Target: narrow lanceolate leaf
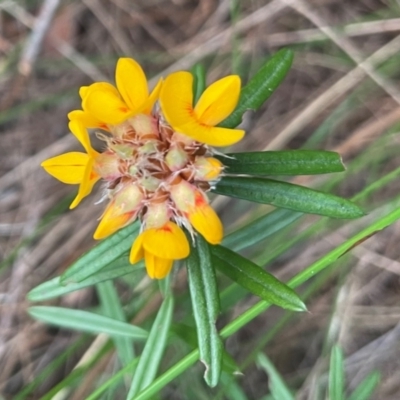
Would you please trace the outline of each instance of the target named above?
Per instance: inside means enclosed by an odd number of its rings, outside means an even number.
[[[293,211],[285,209],[277,209],[261,217],[228,235],[224,238],[222,243],[223,245],[236,251],[243,249],[258,243],[287,226],[301,217],[303,213]]]
[[[347,400],[366,400],[370,399],[373,393],[380,381],[380,374],[378,371],[374,371],[368,375],[357,387],[350,396]]]
[[[152,383],[156,375],[163,354],[167,344],[167,336],[172,319],[173,309],[173,297],[168,294],[158,312],[157,316],[154,321],[150,332],[142,353],[137,367],[135,371],[134,377],[128,394],[127,399],[133,399],[135,395]]]
[[[294,400],[294,397],[281,376],[272,363],[263,353],[259,353],[257,357],[257,364],[268,374],[269,380],[269,387],[274,400]]]
[[[139,229],[139,223],[134,223],[120,230],[109,237],[101,241],[98,245],[94,247],[72,264],[61,277],[61,284],[64,284],[80,282],[108,265],[130,249]]]
[[[211,261],[210,250],[206,241],[198,234],[196,241],[196,247],[192,247],[187,263],[189,286],[192,303],[192,307],[196,325],[200,358],[206,369],[204,376],[206,383],[211,387],[217,386],[220,375],[222,366],[223,344],[215,325],[220,309],[218,290],[216,280],[215,272]]]
[[[344,370],[343,355],[342,350],[337,346],[333,346],[331,353],[330,363],[329,380],[329,399],[336,400],[344,400]]]
[[[307,310],[305,305],[293,290],[260,267],[249,260],[230,250],[222,246],[213,246],[212,250],[214,265],[223,273],[234,281],[262,299],[286,309],[297,311],[305,311]]]
[[[241,91],[239,101],[235,109],[231,115],[222,122],[219,126],[229,128],[233,128],[241,123],[243,114],[248,110],[257,110],[273,93],[284,79],[291,66],[293,59],[293,52],[288,49],[283,49],[279,51],[270,59],[260,69],[249,82]]]
[[[33,317],[44,322],[61,327],[96,334],[104,333],[109,335],[122,336],[138,339],[145,339],[148,335],[147,331],[133,325],[104,316],[86,311],[81,310],[69,309],[60,307],[44,306],[35,306],[28,309],[29,314]]]
[[[233,177],[225,176],[219,181],[214,190],[215,193],[247,200],[259,203],[270,204],[278,207],[285,208],[306,213],[322,215],[334,218],[348,219],[361,217],[365,214],[359,207],[350,201],[334,195],[328,194],[301,186],[279,181],[264,178],[248,177]]]
[[[133,265],[129,264],[128,256],[124,255],[111,263],[106,267],[100,271],[97,272],[79,283],[61,284],[61,277],[56,277],[39,285],[31,290],[27,295],[27,299],[30,301],[42,301],[61,296],[68,293],[87,287],[92,286],[98,283],[116,278],[144,268],[144,262],[141,261]]]
[[[225,171],[228,174],[270,175],[311,175],[338,172],[346,170],[339,154],[331,151],[303,150],[291,150],[289,151],[271,151],[257,152],[235,153],[226,154],[226,156],[218,156],[219,160],[226,166]]]
[[[127,322],[126,316],[116,289],[112,280],[108,280],[97,284],[96,287],[98,296],[102,307],[102,311],[105,316],[124,322]],[[116,336],[112,338],[116,348],[119,359],[124,366],[128,365],[134,357],[133,339],[125,337]]]

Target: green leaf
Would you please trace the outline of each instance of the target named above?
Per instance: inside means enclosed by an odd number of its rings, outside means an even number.
[[[337,346],[333,346],[331,353],[330,363],[329,380],[329,400],[344,400],[344,372],[343,355],[342,350]]]
[[[226,156],[215,156],[226,166],[225,173],[230,174],[269,175],[311,175],[345,171],[345,168],[339,154],[331,151],[305,150],[290,150],[288,151],[271,151],[257,152],[235,153],[226,154]]]
[[[37,319],[47,323],[65,328],[96,334],[104,333],[110,335],[123,336],[138,339],[143,339],[147,338],[148,334],[145,330],[130,324],[97,314],[82,310],[69,309],[60,307],[44,306],[35,306],[29,308],[28,311],[31,316]]]
[[[219,296],[215,273],[212,263],[208,244],[199,234],[196,239],[196,247],[192,247],[187,263],[189,286],[193,312],[196,324],[200,357],[201,362],[205,365],[206,370],[204,376],[206,383],[211,387],[216,387],[220,376],[222,363],[222,358],[224,347],[215,324],[219,314],[220,310]]]
[[[102,310],[105,316],[124,322],[127,322],[125,314],[117,292],[112,281],[108,280],[97,284],[96,287]],[[134,357],[133,342],[131,338],[116,336],[112,338],[116,348],[119,359],[124,366],[128,365]]]
[[[133,265],[129,264],[129,261],[126,255],[124,255],[110,264],[102,270],[95,273],[88,278],[78,283],[71,283],[66,285],[60,284],[61,277],[56,277],[39,285],[31,290],[27,295],[27,299],[30,301],[42,301],[61,296],[68,293],[87,287],[92,286],[98,283],[116,278],[139,270],[144,267],[144,262],[141,261]]]
[[[259,353],[257,357],[257,364],[268,374],[269,380],[269,387],[272,395],[275,400],[293,400],[295,399],[291,392],[278,372],[270,360],[263,354]]]
[[[88,396],[85,400],[95,400],[99,398],[107,389],[114,385],[120,380],[128,373],[132,371],[136,366],[138,364],[139,358],[136,358],[132,360],[131,359],[130,363],[116,373],[113,374],[110,379],[109,379],[105,382],[100,385],[102,386],[97,387],[95,391]]]
[[[284,79],[291,66],[293,59],[293,52],[288,49],[281,49],[268,60],[253,77],[250,81],[241,91],[239,101],[235,109],[230,116],[225,119],[219,126],[227,128],[234,128],[241,123],[243,114],[248,110],[257,110],[273,93]]]
[[[152,327],[140,358],[138,365],[135,371],[134,377],[128,394],[127,399],[133,399],[135,395],[152,383],[154,379],[167,343],[167,336],[172,319],[173,309],[173,298],[170,294],[164,300],[153,323]]]
[[[230,250],[222,246],[213,246],[212,249],[214,264],[221,272],[254,294],[271,303],[279,306],[283,308],[295,311],[305,311],[307,310],[305,305],[293,290],[260,267],[249,260]]]
[[[206,87],[206,75],[204,66],[201,64],[195,64],[192,69],[193,77],[194,78],[193,85],[193,94],[194,92],[193,106],[196,105],[196,104],[204,91]]]
[[[373,393],[380,381],[380,374],[378,371],[374,371],[368,375],[357,387],[350,396],[347,400],[367,400],[371,397]]]
[[[262,178],[250,177],[234,177],[224,176],[218,183],[213,191],[216,193],[260,203],[271,204],[277,207],[285,208],[306,213],[323,215],[335,218],[349,219],[363,216],[364,212],[356,205],[350,201],[334,195],[328,194],[294,184]]]
[[[109,237],[101,241],[98,245],[94,247],[72,264],[64,273],[61,277],[60,283],[65,285],[69,283],[78,283],[82,281],[108,265],[130,249],[139,229],[139,223],[133,223],[115,233]]]
[[[230,375],[224,372],[221,376],[221,384],[224,395],[225,395],[224,398],[231,400],[248,400],[248,398],[241,387],[241,386],[237,381],[235,376]]]
[[[303,213],[293,211],[285,209],[277,209],[261,217],[224,237],[222,244],[226,247],[231,248],[238,251],[256,244],[289,225],[293,222],[301,217]]]

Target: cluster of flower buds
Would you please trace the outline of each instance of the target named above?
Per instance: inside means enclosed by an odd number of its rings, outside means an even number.
[[[134,242],[130,254],[130,262],[135,263],[144,257],[148,274],[152,278],[164,278],[170,271],[174,260],[186,258],[189,254],[189,242],[182,228],[186,229],[192,237],[199,233],[211,244],[219,244],[223,236],[223,227],[216,213],[209,204],[206,193],[218,180],[223,172],[223,164],[212,155],[216,152],[211,146],[226,146],[236,142],[244,136],[243,130],[221,128],[216,126],[232,112],[237,103],[240,91],[240,78],[234,75],[223,78],[208,87],[195,105],[193,105],[193,78],[190,73],[182,71],[171,74],[164,81],[160,80],[152,92],[148,92],[146,78],[140,66],[133,59],[123,58],[118,61],[116,72],[117,88],[103,81],[81,88],[82,109],[69,113],[71,131],[85,148],[86,153],[71,152],[47,160],[41,164],[48,173],[65,183],[80,184],[78,194],[71,205],[72,209],[90,193],[95,183],[100,179],[105,181],[103,199],[109,201],[94,234],[95,239],[103,239],[139,218],[141,222],[141,232]],[[97,137],[105,143],[105,150],[100,154],[92,148],[86,128],[94,128]]]

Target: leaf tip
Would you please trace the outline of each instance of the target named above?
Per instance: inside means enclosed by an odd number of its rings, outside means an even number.
[[[307,306],[306,306],[304,302],[300,301],[297,301],[295,305],[294,303],[290,308],[292,311],[301,312],[308,312]]]

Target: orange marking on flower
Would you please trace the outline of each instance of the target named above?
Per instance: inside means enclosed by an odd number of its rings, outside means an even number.
[[[205,205],[206,203],[205,199],[204,198],[201,194],[202,193],[196,192],[195,195],[195,206],[197,207],[201,207]]]
[[[160,229],[166,232],[172,232],[172,231],[171,227],[167,224],[165,225],[161,228]]]
[[[93,171],[91,171],[90,174],[89,179],[90,181],[94,179],[98,178],[98,174]]]

